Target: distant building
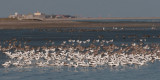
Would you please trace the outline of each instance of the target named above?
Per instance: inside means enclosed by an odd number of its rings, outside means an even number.
[[[57,15],[54,17],[58,19],[61,18],[65,19],[68,18],[78,18],[76,16],[66,15]]]
[[[55,17],[56,19],[63,18],[63,15],[56,15]]]
[[[15,16],[18,16],[18,12],[15,12]]]
[[[18,20],[29,19],[35,19],[39,20],[50,19],[60,19],[73,18],[78,18],[76,16],[66,15],[45,15],[45,14],[38,11],[32,14],[24,15],[20,14],[19,15],[16,11],[15,14],[11,15],[9,15],[9,18],[17,18]]]
[[[34,15],[30,14],[26,15],[25,14],[23,18],[26,19],[33,19],[34,17]]]
[[[49,19],[53,19],[56,18],[56,15],[52,14],[54,15],[45,15],[45,18]]]
[[[34,13],[35,16],[39,16],[43,14],[38,11]]]
[[[46,15],[45,14],[38,11],[34,13],[34,17],[37,18],[39,18],[44,19]]]
[[[22,15],[17,13],[16,11],[15,14],[11,15],[9,15],[9,18],[15,18],[22,17]]]

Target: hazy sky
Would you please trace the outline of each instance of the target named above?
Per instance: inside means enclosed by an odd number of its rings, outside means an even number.
[[[38,10],[38,11],[43,12],[47,14],[68,14],[81,16],[90,17],[160,17],[160,0],[0,0],[0,17],[6,17],[10,14],[14,13],[15,12],[21,13],[23,14],[32,13]]]

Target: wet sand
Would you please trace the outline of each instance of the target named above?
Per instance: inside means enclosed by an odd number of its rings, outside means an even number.
[[[23,21],[15,20],[0,20],[0,29],[26,29],[41,28],[49,28],[64,27],[159,27],[160,25],[160,23],[154,22],[84,22],[69,20],[46,20],[42,21],[30,20],[21,20]]]

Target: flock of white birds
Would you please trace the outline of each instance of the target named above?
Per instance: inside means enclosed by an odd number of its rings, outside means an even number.
[[[116,66],[133,65],[143,65],[149,63],[147,62],[152,62],[158,59],[160,59],[160,48],[159,44],[144,44],[142,39],[137,43],[132,43],[128,44],[123,43],[119,45],[115,45],[113,39],[111,40],[92,40],[88,39],[83,41],[77,40],[72,40],[64,41],[58,45],[55,45],[53,41],[48,41],[53,45],[49,46],[33,47],[25,45],[27,43],[25,42],[23,43],[25,47],[22,47],[22,43],[19,42],[17,47],[16,45],[17,41],[8,41],[4,43],[9,45],[8,46],[2,48],[2,46],[1,45],[1,50],[7,57],[8,55],[8,61],[5,62],[1,65],[7,68],[13,66],[17,67],[36,66],[42,67],[53,66],[57,66],[62,67],[60,66],[76,67],[74,68],[81,67],[94,67],[107,65],[109,66],[113,66],[118,67]]]

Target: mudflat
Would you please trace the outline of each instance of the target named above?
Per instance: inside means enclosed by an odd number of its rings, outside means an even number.
[[[41,21],[35,20],[23,20],[7,19],[0,19],[0,29],[27,29],[42,28],[52,28],[61,27],[59,28],[64,27],[156,27],[160,26],[160,23],[156,22],[84,22],[80,21],[68,20],[45,20]]]

